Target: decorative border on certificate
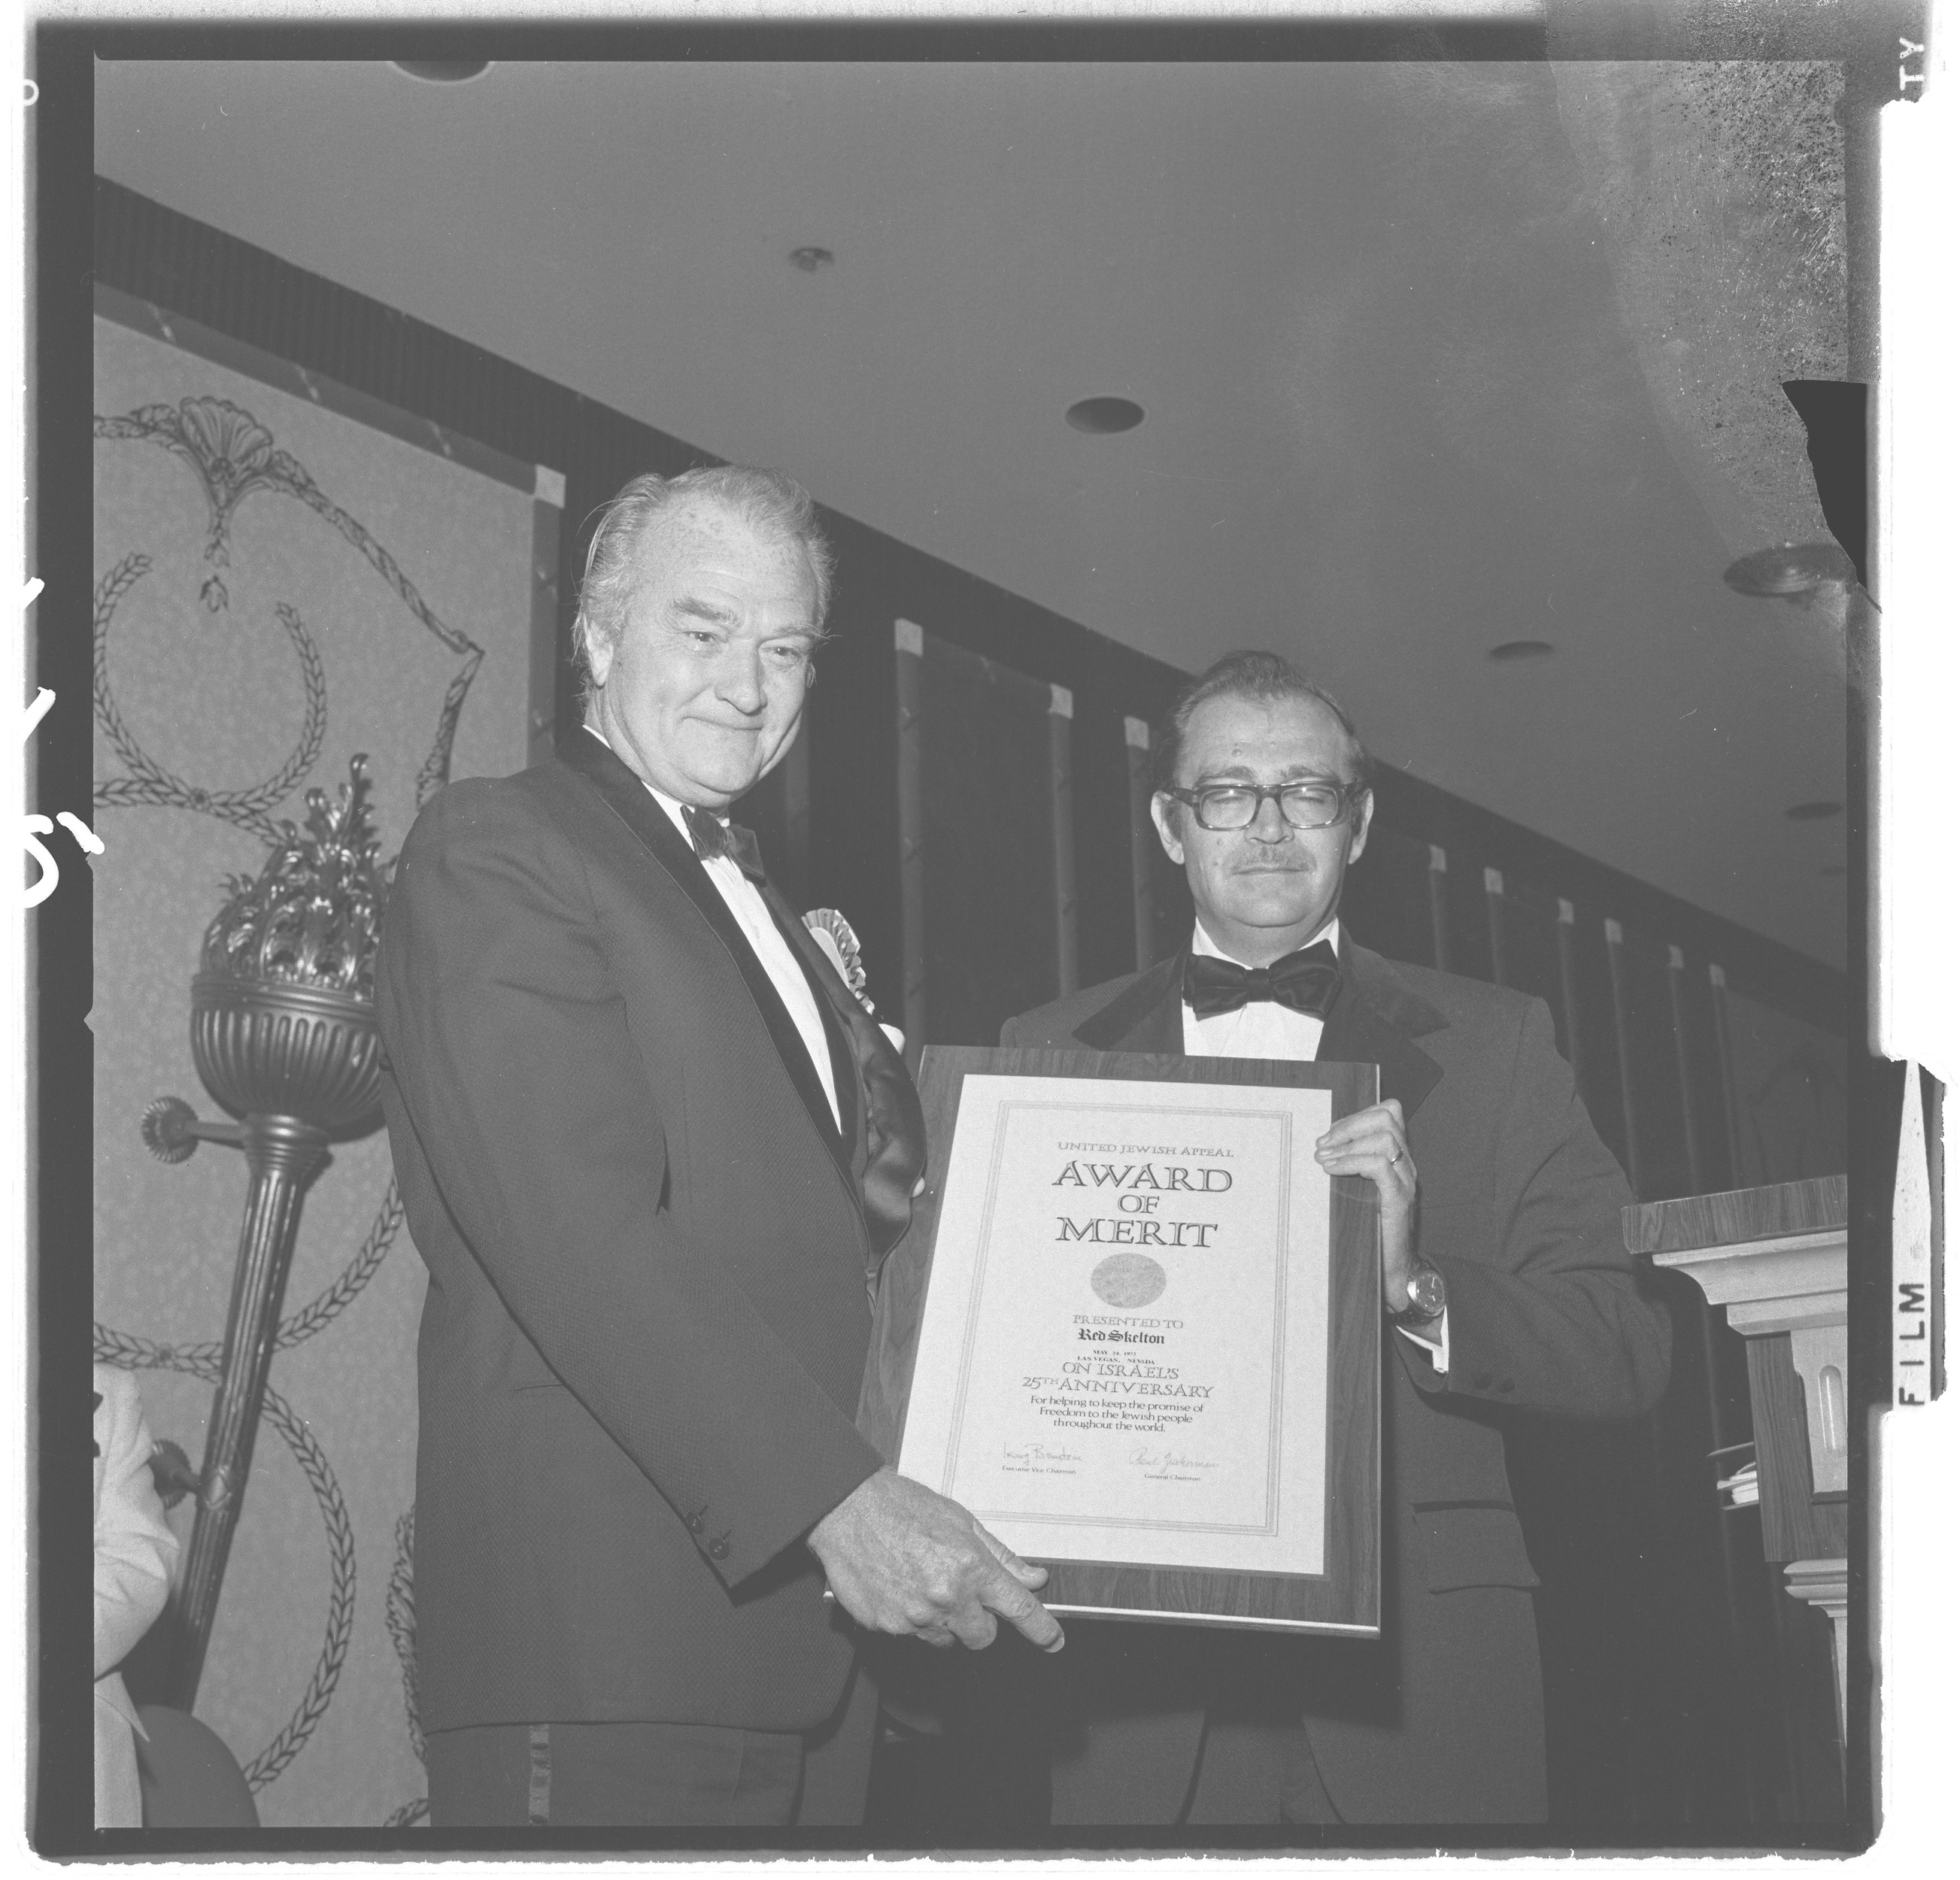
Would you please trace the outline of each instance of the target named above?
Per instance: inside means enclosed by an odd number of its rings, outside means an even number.
[[[1332,1119],[1327,1091],[1274,1086],[1254,1102],[1229,1086],[1099,1081],[1068,1099],[1052,1079],[969,1076],[964,1084],[934,1254],[937,1271],[964,1307],[927,1325],[901,1466],[968,1506],[1010,1546],[1058,1557],[1316,1574],[1322,1570],[1328,1178],[1294,1154],[1297,1136],[1318,1137]],[[1290,1398],[1299,1440],[1287,1443]]]
[[[972,1509],[984,1519],[1110,1527],[1274,1535],[1278,1532],[1278,1507],[1285,1426],[1284,1360],[1286,1354],[1288,1264],[1277,1259],[1273,1263],[1275,1296],[1272,1321],[1272,1367],[1279,1382],[1269,1395],[1264,1511],[1258,1522],[1234,1523],[1150,1519],[1133,1516],[1042,1513],[1001,1508]],[[982,1254],[975,1265],[968,1319],[968,1334],[956,1391],[953,1431],[940,1491],[951,1496],[972,1368],[971,1357],[986,1262],[988,1235],[1009,1113],[1017,1109],[1077,1110],[1080,1106],[1019,1103],[1010,1099],[1001,1105],[994,1162],[989,1179],[988,1217],[982,1229]],[[1211,1111],[1219,1117],[1277,1118],[1285,1139],[1281,1149],[1278,1226],[1283,1245],[1289,1215],[1286,1186],[1292,1155],[1290,1115],[1274,1111]],[[1140,1106],[1134,1115],[1173,1114],[1172,1105]],[[1138,1320],[1139,1326],[1154,1325],[1157,1322]]]
[[[902,1470],[969,1507],[1005,1543],[1050,1567],[1048,1604],[1117,1618],[1369,1634],[1378,1628],[1380,1319],[1376,1210],[1365,1183],[1332,1181],[1298,1146],[1375,1098],[1375,1067],[930,1047],[920,1070],[933,1154],[912,1233],[887,1264],[861,1424]]]

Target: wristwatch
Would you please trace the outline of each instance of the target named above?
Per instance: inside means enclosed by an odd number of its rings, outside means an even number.
[[[1402,1308],[1388,1312],[1389,1322],[1398,1326],[1411,1328],[1432,1322],[1443,1315],[1447,1303],[1446,1285],[1442,1274],[1432,1267],[1419,1264],[1412,1269],[1406,1281],[1407,1302]]]

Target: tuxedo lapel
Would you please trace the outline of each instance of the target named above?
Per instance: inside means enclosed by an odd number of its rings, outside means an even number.
[[[1443,1075],[1440,1067],[1412,1042],[1414,1038],[1447,1025],[1441,1014],[1402,987],[1386,960],[1356,946],[1344,935],[1344,971],[1334,1005],[1328,1016],[1317,1056],[1319,1061],[1376,1063],[1380,1068],[1379,1099],[1398,1099],[1406,1118],[1413,1115]]]
[[[855,1161],[872,1245],[872,1263],[866,1277],[873,1288],[882,1260],[910,1225],[913,1188],[926,1160],[926,1128],[916,1086],[886,1035],[845,983],[808,927],[789,910],[772,883],[762,890],[772,912],[795,947],[832,1018],[851,1041],[855,1079],[864,1099],[859,1112],[863,1119]]]
[[[561,760],[587,778],[723,941],[758,1008],[788,1074],[830,1152],[854,1188],[851,1144],[842,1137],[806,1044],[765,968],[693,850],[637,775],[598,737],[581,732],[561,754]]]
[[[838,1080],[840,1118],[853,1172],[861,1169],[866,1147],[867,1119],[861,1098],[859,1048],[851,1021],[835,994],[842,989],[808,929],[784,901],[772,881],[756,883],[776,926],[796,956],[815,997],[832,1050],[833,1068]]]
[[[837,1103],[837,1125],[843,1146],[845,1164],[855,1179],[862,1166],[864,1143],[864,1120],[855,1043],[847,1023],[835,1008],[822,975],[808,956],[807,930],[781,900],[772,883],[764,879],[754,880],[778,930],[794,956],[815,999],[828,1050]]]
[[[1141,973],[1112,1000],[1076,1027],[1074,1035],[1083,1043],[1098,1051],[1181,1055],[1183,1051],[1182,988],[1185,951]]]

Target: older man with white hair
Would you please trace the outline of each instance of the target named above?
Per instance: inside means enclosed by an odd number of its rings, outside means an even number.
[[[724,467],[631,482],[600,523],[589,556],[576,632],[589,680],[584,727],[556,758],[514,778],[459,781],[430,802],[402,848],[378,975],[387,1122],[409,1225],[431,1276],[420,1339],[416,1599],[421,1700],[435,1825],[783,1825],[861,1810],[873,1706],[848,1703],[853,1637],[823,1595],[867,1629],[984,1646],[1001,1617],[1050,1649],[1061,1633],[1030,1590],[1045,1577],[994,1541],[964,1509],[886,1468],[852,1422],[871,1327],[866,1293],[908,1218],[924,1147],[918,1102],[901,1059],[762,875],[752,840],[726,813],[783,758],[797,730],[829,596],[831,558],[804,491],[775,472]],[[797,1806],[809,1742],[847,1734],[846,1777],[819,1817]]]

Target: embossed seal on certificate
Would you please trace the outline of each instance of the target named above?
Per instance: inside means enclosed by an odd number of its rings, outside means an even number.
[[[1168,1282],[1163,1267],[1147,1255],[1128,1252],[1111,1255],[1096,1266],[1090,1277],[1090,1284],[1098,1296],[1107,1304],[1118,1308],[1134,1309],[1151,1304],[1162,1295]]]

